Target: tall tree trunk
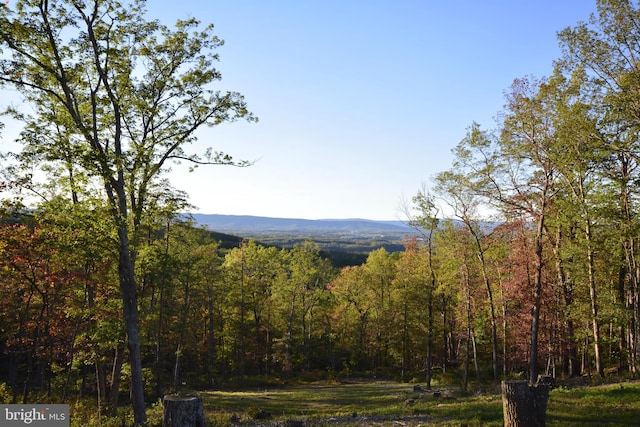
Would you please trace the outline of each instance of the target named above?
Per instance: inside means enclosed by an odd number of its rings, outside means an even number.
[[[156,327],[155,347],[156,357],[156,397],[160,397],[163,396],[162,378],[162,363],[163,365],[162,348],[163,325],[164,319],[164,296],[168,271],[167,265],[169,254],[170,234],[171,220],[168,218],[166,225],[164,247],[164,260],[162,264],[162,275],[160,279],[160,284],[159,295],[157,304],[158,308],[158,317]]]
[[[296,293],[294,288],[291,298],[292,296],[291,303],[288,318],[286,334],[285,339],[285,359],[284,364],[285,376],[287,380],[288,380],[293,370],[293,357],[292,352],[293,342],[293,324],[295,311],[295,307]]]
[[[64,404],[66,401],[68,395],[70,382],[71,382],[71,376],[73,369],[73,364],[75,356],[75,352],[76,348],[75,344],[77,336],[79,332],[82,321],[78,320],[71,340],[71,344],[69,352],[69,358],[67,370],[61,399],[61,403]],[[11,364],[8,365],[11,366]]]
[[[265,330],[266,336],[265,349],[264,368],[265,376],[268,377],[270,376],[270,370],[271,348],[271,306],[270,303],[267,309],[266,332]]]
[[[502,328],[502,375],[506,377],[508,369],[507,364],[507,331],[508,327],[507,316],[507,302],[504,296],[504,287],[501,269],[497,266],[497,273],[499,289],[499,294],[501,302]]]
[[[596,366],[596,371],[599,376],[603,378],[604,374],[601,358],[600,349],[600,337],[598,308],[597,297],[597,292],[594,274],[594,262],[593,251],[591,247],[591,233],[590,220],[587,220],[585,226],[585,233],[587,241],[587,259],[588,271],[589,291],[591,307],[591,315],[592,331],[594,338],[593,344],[594,348],[594,354]]]
[[[428,315],[427,324],[428,331],[427,334],[427,340],[426,363],[426,386],[429,390],[431,388],[432,374],[432,363],[433,329],[433,290],[435,283],[435,278],[433,278],[432,288],[428,290],[428,310],[427,317]]]
[[[242,241],[241,246],[242,253],[241,254],[241,275],[240,279],[241,291],[240,320],[240,344],[239,367],[240,384],[244,386],[245,366],[245,342],[246,338],[245,311],[245,274],[244,247],[246,242]]]
[[[207,380],[209,387],[213,387],[215,384],[214,370],[215,362],[215,326],[213,294],[212,286],[208,286],[207,291],[207,300],[208,318],[207,333],[208,337],[207,342]]]
[[[442,351],[443,349],[442,370],[444,374],[446,372],[447,366],[449,359],[448,355],[449,355],[448,331],[447,326],[448,319],[447,312],[448,308],[447,299],[443,291],[442,296],[442,307],[443,329],[442,337],[443,339],[443,343]]]
[[[469,370],[471,349],[472,325],[471,300],[470,284],[469,281],[468,273],[465,266],[463,273],[465,295],[466,315],[466,337],[464,369],[463,380],[463,391],[467,391],[468,385]]]
[[[638,373],[639,360],[638,355],[639,349],[638,341],[640,338],[640,291],[639,287],[640,267],[635,269],[635,278],[632,283],[631,296],[630,295],[632,312],[633,314],[631,327],[628,329],[631,331],[630,336],[630,350],[632,355],[631,358],[631,370],[634,374]]]
[[[155,343],[156,361],[156,396],[159,397],[163,396],[162,377],[162,366],[163,362],[162,353],[162,345],[161,347],[163,331],[164,305],[164,300],[165,276],[163,273],[160,283],[158,306],[158,317],[156,327],[156,338]]]
[[[631,373],[637,374],[639,362],[638,355],[638,340],[640,336],[639,297],[640,267],[636,260],[636,238],[630,237],[623,242],[623,248],[625,256],[625,277],[621,281],[627,280],[628,284],[626,290],[623,282],[620,286],[621,298],[624,298],[626,309],[632,312],[627,325],[626,345],[629,355],[629,369]]]
[[[180,384],[180,373],[182,354],[184,343],[184,337],[187,325],[188,312],[189,308],[189,283],[187,279],[185,283],[184,292],[184,303],[179,328],[179,332],[174,369],[173,388],[176,393]]]
[[[110,395],[111,415],[116,416],[118,407],[119,393],[121,378],[122,367],[124,362],[124,354],[125,356],[124,346],[120,343],[115,349],[114,358],[111,376]]]
[[[101,360],[96,360],[94,364],[96,380],[97,404],[98,412],[99,416],[100,416],[108,411],[108,402],[106,390],[106,372],[105,363]]]
[[[499,378],[498,355],[497,328],[497,323],[495,311],[495,307],[492,288],[487,271],[487,267],[484,255],[484,248],[477,231],[473,227],[471,221],[467,218],[463,218],[463,219],[473,237],[478,252],[477,255],[480,262],[481,270],[484,284],[486,289],[489,308],[491,331],[492,355],[493,381],[497,383]]]
[[[636,375],[638,371],[638,341],[640,337],[639,298],[640,268],[636,259],[638,243],[637,234],[634,230],[637,224],[636,213],[633,204],[635,199],[632,195],[631,187],[634,180],[634,156],[630,156],[624,150],[617,153],[618,163],[618,181],[620,185],[620,192],[619,196],[621,216],[621,244],[624,256],[623,264],[626,272],[626,279],[628,287],[625,291],[625,284],[621,282],[621,296],[625,302],[626,308],[632,312],[627,325],[626,343],[629,356],[629,370]]]
[[[32,335],[32,340],[27,358],[27,374],[23,383],[23,390],[22,403],[24,404],[28,403],[28,399],[31,388],[31,381],[34,370],[34,360],[36,357],[37,350],[40,345],[41,327],[45,310],[45,306],[44,303],[39,312],[39,314],[36,320],[36,326]],[[40,291],[34,286],[39,293]]]
[[[596,371],[599,376],[603,378],[604,374],[601,358],[600,347],[601,338],[600,335],[599,324],[598,305],[596,283],[595,279],[594,262],[593,239],[591,226],[592,222],[587,205],[586,192],[584,187],[584,183],[581,179],[578,186],[580,199],[582,205],[584,217],[584,232],[586,247],[588,281],[591,309],[591,315],[592,331],[594,338],[593,344],[594,348],[594,354],[596,366]]]
[[[497,383],[499,379],[498,348],[497,331],[497,321],[495,312],[495,308],[492,289],[486,270],[486,267],[483,254],[481,252],[481,259],[483,280],[485,284],[489,306],[490,316],[491,332],[492,354],[493,381]]]
[[[560,254],[560,250],[562,239],[562,231],[558,226],[553,244],[553,250],[557,275],[557,286],[562,292],[562,300],[564,304],[565,317],[564,321],[563,336],[560,340],[562,344],[561,354],[562,360],[562,371],[564,375],[571,377],[577,374],[578,358],[577,346],[574,341],[574,323],[568,315],[572,308],[574,297],[572,283],[567,279],[567,275],[562,258]]]
[[[436,224],[436,221],[429,221],[431,226],[429,231],[428,248],[430,279],[429,287],[427,290],[427,307],[428,309],[427,330],[426,379],[426,386],[429,390],[431,388],[432,374],[433,328],[434,323],[433,300],[437,282],[436,275],[433,263],[434,250],[433,249],[433,235]]]
[[[479,384],[481,381],[481,377],[477,348],[477,343],[476,339],[475,330],[471,329],[471,337],[472,347],[473,353],[474,367],[476,374],[476,379]]]
[[[402,362],[401,377],[404,382],[405,376],[409,367],[408,358],[409,360],[409,347],[408,340],[409,342],[408,323],[408,306],[406,294],[406,288],[405,291],[405,295],[403,295],[403,317],[402,324],[403,322],[402,343]],[[364,332],[363,330],[361,342],[362,340],[361,348],[364,348]]]
[[[545,217],[546,197],[542,197],[543,203],[538,219],[535,238],[535,267],[534,290],[534,297],[532,313],[531,326],[530,357],[531,357],[530,364],[529,380],[532,382],[537,380],[538,376],[538,342],[540,318],[542,299],[542,290],[543,250],[544,220]]]
[[[134,411],[134,423],[137,425],[145,424],[146,420],[144,393],[144,385],[142,379],[142,373],[141,350],[138,325],[138,315],[137,292],[134,271],[134,267],[129,248],[128,230],[126,224],[120,224],[118,231],[120,247],[119,248],[119,266],[120,288],[123,304],[123,311],[125,324],[125,328],[127,335],[127,345],[129,352],[129,361],[131,369],[131,398]]]
[[[310,334],[308,337],[306,333],[310,332],[311,325],[307,324],[306,296],[304,291],[301,291],[301,301],[300,303],[302,311],[301,315],[302,337],[302,346],[304,353],[304,365],[305,369],[310,370]]]

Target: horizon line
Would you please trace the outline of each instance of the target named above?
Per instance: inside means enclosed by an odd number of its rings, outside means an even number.
[[[397,219],[375,219],[363,217],[335,217],[329,218],[325,217],[319,218],[290,217],[249,214],[226,214],[216,213],[194,212],[186,212],[186,214],[197,215],[216,215],[223,216],[246,217],[262,218],[277,219],[298,220],[317,221],[346,221],[353,220],[368,221],[401,222],[408,222],[407,220]]]

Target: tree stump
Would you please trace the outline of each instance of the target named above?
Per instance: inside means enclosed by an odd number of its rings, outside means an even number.
[[[505,427],[545,427],[545,415],[549,393],[549,385],[545,384],[539,384],[531,387],[527,381],[502,381],[502,392],[504,423]]]
[[[164,396],[163,401],[163,427],[206,427],[207,423],[204,414],[203,402],[201,396],[185,395],[183,396]]]

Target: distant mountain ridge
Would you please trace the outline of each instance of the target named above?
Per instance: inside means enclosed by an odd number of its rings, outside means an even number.
[[[394,233],[412,234],[413,229],[401,221],[380,221],[364,219],[321,219],[317,220],[286,218],[279,218],[245,215],[197,214],[190,214],[198,225],[205,226],[211,230],[221,232],[274,232],[297,233],[327,233]]]

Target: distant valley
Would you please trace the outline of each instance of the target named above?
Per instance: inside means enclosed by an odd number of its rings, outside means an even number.
[[[206,214],[190,214],[197,225],[203,226],[212,231],[233,235],[242,238],[252,238],[264,244],[274,245],[282,247],[291,247],[298,243],[310,238],[326,251],[366,254],[383,246],[389,252],[401,251],[404,247],[403,242],[407,236],[417,235],[417,231],[401,221],[379,221],[363,219],[331,219],[315,220],[276,218],[253,216]]]
[[[325,219],[317,220],[276,218],[257,216],[206,214],[190,214],[199,225],[203,225],[220,232],[279,232],[314,233],[319,232],[342,233],[406,233],[415,231],[405,223],[401,221],[379,221],[363,219]]]

